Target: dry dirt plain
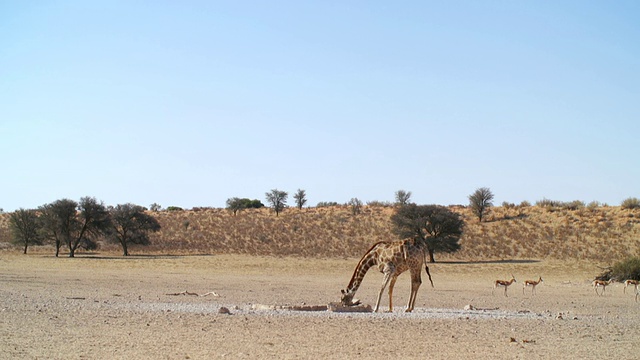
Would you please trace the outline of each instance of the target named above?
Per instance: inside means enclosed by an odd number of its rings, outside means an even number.
[[[251,310],[254,304],[276,305],[323,304],[338,300],[340,291],[347,284],[358,259],[306,259],[223,255],[201,256],[133,256],[129,258],[106,254],[85,254],[73,259],[41,254],[24,255],[4,251],[0,256],[0,358],[15,359],[174,359],[241,358],[309,359],[328,358],[515,359],[519,358],[594,359],[598,358],[637,359],[640,355],[637,345],[640,334],[640,304],[629,291],[625,295],[621,284],[611,285],[603,296],[597,296],[589,282],[601,270],[587,262],[520,261],[475,263],[471,262],[436,263],[430,266],[436,288],[424,283],[419,292],[415,312],[410,314],[402,312],[409,294],[409,275],[404,273],[398,280],[395,293],[396,310],[392,313],[365,313],[305,312],[286,310]],[[382,277],[377,271],[368,273],[357,296],[365,303],[373,305]],[[509,289],[507,298],[498,291],[492,296],[492,280],[507,277],[513,273],[518,281]],[[545,279],[534,296],[522,293],[522,280],[540,275]],[[184,291],[200,293],[215,292],[218,296],[170,295]],[[463,310],[468,303],[477,308],[498,310]],[[229,308],[231,314],[218,314],[222,306]]]

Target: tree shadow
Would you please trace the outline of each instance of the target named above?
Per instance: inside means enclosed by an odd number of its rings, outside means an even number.
[[[468,265],[485,264],[527,264],[538,263],[542,260],[520,259],[514,259],[512,260],[489,260],[467,261],[462,260],[442,261],[437,261],[433,264],[464,264]]]
[[[485,222],[487,223],[498,222],[507,221],[511,221],[525,219],[530,217],[530,215],[526,214],[519,214],[515,216],[513,216],[505,215],[505,216],[498,218],[494,218],[490,220],[486,220]]]
[[[103,255],[99,253],[80,253],[80,254],[76,252],[74,258],[81,259],[111,260],[139,260],[144,259],[148,260],[167,259],[175,259],[195,257],[204,257],[213,256],[216,254],[190,254],[186,255],[164,254],[134,254],[126,256],[122,255]],[[60,254],[59,258],[69,258],[68,254]],[[46,255],[42,257],[56,257],[53,255]]]

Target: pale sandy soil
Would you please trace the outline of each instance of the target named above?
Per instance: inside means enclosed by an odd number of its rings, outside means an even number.
[[[125,258],[100,254],[75,258],[55,258],[48,254],[22,255],[15,253],[0,253],[0,359],[179,359],[246,358],[305,359],[333,358],[510,359],[519,358],[594,359],[598,358],[637,359],[640,355],[636,345],[640,335],[640,302],[636,303],[631,290],[625,295],[621,284],[611,285],[603,296],[596,296],[589,280],[601,270],[591,263],[531,262],[477,263],[437,263],[430,266],[436,288],[424,283],[419,292],[414,314],[403,313],[409,293],[409,275],[403,274],[396,285],[394,313],[347,314],[343,313],[251,310],[253,304],[279,305],[324,304],[339,299],[340,290],[346,286],[358,259],[310,259],[237,256],[150,256]],[[373,304],[382,279],[379,272],[369,272],[357,296],[366,304]],[[508,277],[513,273],[518,281],[509,289],[507,298],[498,291],[492,296],[492,280]],[[522,281],[540,275],[544,278],[535,296],[522,293]],[[168,296],[185,290],[202,294],[213,291],[220,296]],[[479,308],[498,308],[490,311],[464,311],[467,303]],[[229,307],[231,315],[217,314],[221,306]],[[386,310],[386,295],[382,306]]]

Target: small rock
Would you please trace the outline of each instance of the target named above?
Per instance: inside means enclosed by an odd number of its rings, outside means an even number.
[[[465,310],[475,310],[475,307],[473,305],[469,304],[465,306],[464,309]]]
[[[229,309],[225,307],[220,307],[218,311],[218,314],[222,314],[231,315],[231,313]]]

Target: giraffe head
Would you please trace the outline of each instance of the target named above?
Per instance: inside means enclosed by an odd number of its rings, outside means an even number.
[[[355,294],[355,293],[344,290],[341,290],[342,295],[341,300],[341,304],[345,306],[355,306],[361,304],[360,300],[356,299],[352,299]]]

